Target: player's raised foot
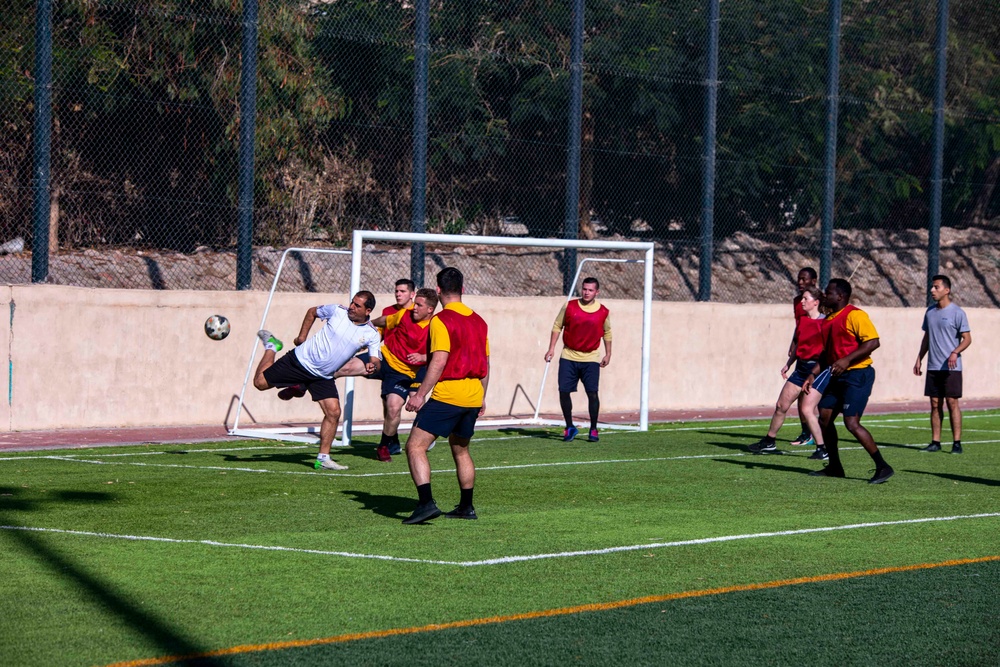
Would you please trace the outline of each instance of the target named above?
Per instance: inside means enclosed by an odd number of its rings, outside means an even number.
[[[749,446],[749,452],[756,454],[773,454],[780,453],[777,447],[774,439],[767,436],[765,436],[758,442]]]
[[[323,469],[334,470],[347,470],[348,466],[340,464],[328,457],[326,458],[317,458],[314,464],[314,469],[319,470]]]
[[[953,444],[950,454],[961,454],[963,453],[963,449],[961,444],[957,442]]]
[[[842,478],[846,477],[844,470],[841,466],[834,467],[829,464],[820,470],[810,472],[809,476]]]
[[[280,400],[287,401],[296,398],[300,398],[304,396],[306,392],[306,389],[304,385],[295,385],[287,387],[280,390],[277,395]]]
[[[941,445],[937,442],[932,442],[927,446],[918,451],[925,452],[937,452],[941,450]]]
[[[419,504],[413,513],[407,518],[402,521],[403,524],[415,524],[422,523],[437,517],[442,514],[440,510],[433,501],[427,503]]]
[[[391,462],[392,459],[388,445],[379,445],[376,451],[378,460],[384,462]]]
[[[276,352],[280,351],[283,347],[282,341],[276,338],[270,331],[261,329],[257,333],[257,335],[264,345],[265,349],[272,350]]]
[[[565,429],[564,428],[563,439],[564,442],[569,442],[573,440],[577,436],[579,432],[576,427],[570,427]]]
[[[813,436],[809,433],[804,431],[800,435],[790,442],[790,445],[795,446],[807,446],[815,444],[815,440]]]
[[[474,507],[470,506],[463,507],[462,505],[457,505],[453,510],[443,514],[446,518],[455,519],[477,520],[478,518],[476,513]]]
[[[824,446],[818,446],[814,451],[808,458],[812,460],[828,460],[829,455]]]
[[[588,440],[590,442],[599,442],[599,434],[597,429],[591,429],[589,433]]]
[[[870,484],[882,484],[894,475],[894,471],[891,467],[886,465],[885,467],[876,469],[873,477],[867,482]]]

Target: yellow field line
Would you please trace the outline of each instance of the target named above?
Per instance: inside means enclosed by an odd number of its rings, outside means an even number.
[[[237,646],[203,653],[179,656],[169,656],[114,663],[106,667],[141,667],[238,654],[306,647],[453,629],[599,611],[604,611],[652,603],[746,591],[762,590],[802,584],[834,581],[854,578],[995,561],[1000,561],[1000,555],[976,558],[951,560],[940,562],[881,568],[842,573],[836,573],[766,582],[664,594],[603,603],[595,603],[562,608],[412,627],[344,634],[331,637]]]

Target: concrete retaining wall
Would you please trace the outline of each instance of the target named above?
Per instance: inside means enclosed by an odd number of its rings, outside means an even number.
[[[7,395],[0,397],[0,428],[9,431],[64,428],[194,425],[234,422],[236,404],[252,353],[255,365],[261,352],[256,337],[268,294],[255,292],[152,291],[95,289],[42,285],[0,286],[0,299],[10,314],[9,326],[0,327],[0,348],[9,352],[0,374]],[[653,310],[650,400],[652,409],[758,406],[772,403],[782,383],[779,373],[792,332],[791,306],[656,302]],[[487,403],[489,415],[531,414],[538,395],[552,320],[562,302],[560,298],[506,298],[469,296],[465,301],[484,316],[490,326],[492,374]],[[923,379],[913,376],[912,368],[921,338],[922,308],[869,308],[883,346],[874,354],[877,376],[873,402],[909,401],[922,396]],[[604,301],[611,310],[614,329],[613,361],[602,374],[601,409],[611,412],[638,408],[642,304],[631,301]],[[975,342],[964,355],[966,398],[1000,397],[1000,337],[1000,310],[967,308]],[[307,398],[282,403],[272,391],[261,393],[249,385],[240,424],[318,422],[319,411]],[[345,295],[277,294],[266,326],[286,342],[295,337],[306,308],[328,302],[346,302]],[[360,420],[382,417],[376,382],[358,380],[354,415]],[[219,343],[203,335],[203,321],[214,312],[226,315],[232,321],[232,335]],[[559,412],[554,363],[542,399],[542,411]],[[393,298],[378,294],[378,311]],[[577,397],[577,408],[585,412],[584,399]]]

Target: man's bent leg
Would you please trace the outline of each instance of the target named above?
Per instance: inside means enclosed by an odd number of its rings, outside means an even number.
[[[318,401],[324,415],[320,430],[320,446],[319,453],[329,455],[332,443],[335,437],[341,414],[340,402],[338,398],[327,398]]]
[[[383,433],[389,436],[395,436],[398,432],[398,427],[401,420],[401,414],[405,401],[402,397],[397,394],[388,394],[384,397],[385,411],[383,429]]]
[[[338,378],[352,376],[363,376],[368,374],[366,371],[365,364],[357,357],[353,357],[334,373],[334,378]]]
[[[264,372],[275,363],[276,354],[274,350],[265,349],[263,356],[255,372],[253,383],[255,388],[262,391],[272,388],[264,377]]]

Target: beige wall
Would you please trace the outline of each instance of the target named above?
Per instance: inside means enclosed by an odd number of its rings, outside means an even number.
[[[0,337],[0,346],[10,354],[0,373],[7,396],[0,397],[0,419],[5,430],[210,424],[233,423],[237,399],[253,352],[255,365],[261,351],[255,337],[268,296],[258,292],[154,291],[91,289],[43,285],[3,286],[2,303],[14,315]],[[653,310],[650,403],[652,409],[758,406],[772,403],[782,383],[779,373],[793,328],[789,306],[656,302]],[[492,374],[488,398],[489,415],[531,414],[537,398],[552,321],[563,300],[556,298],[509,299],[471,296],[465,300],[490,323]],[[870,308],[870,313],[883,343],[874,358],[878,376],[872,400],[881,402],[911,400],[922,396],[922,379],[911,374],[920,341],[922,309]],[[634,410],[639,402],[641,303],[608,301],[614,327],[613,361],[602,375],[601,401],[604,411]],[[963,355],[966,366],[965,395],[969,398],[1000,397],[1000,339],[988,332],[1000,331],[1000,309],[967,309],[975,344]],[[307,398],[283,403],[272,391],[260,393],[249,385],[240,424],[318,422],[318,410]],[[343,295],[277,294],[271,307],[266,326],[286,342],[294,337],[308,306],[345,301]],[[356,418],[377,420],[381,414],[377,382],[357,380]],[[233,333],[223,342],[212,341],[203,334],[203,321],[214,312],[226,315],[232,321]],[[543,412],[559,412],[554,363],[541,401]],[[393,298],[378,294],[379,310]]]

